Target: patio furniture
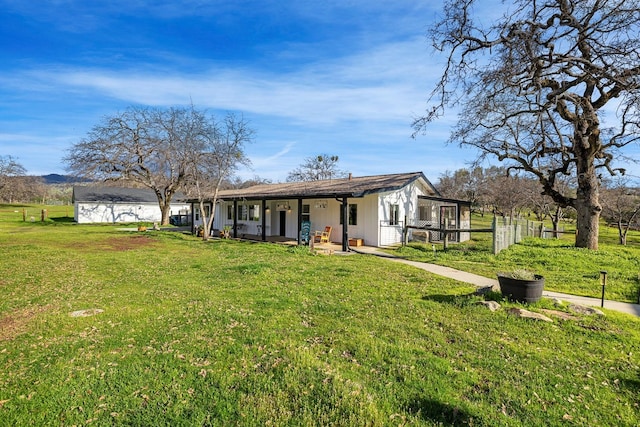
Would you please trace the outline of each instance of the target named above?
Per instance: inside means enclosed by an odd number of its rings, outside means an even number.
[[[363,239],[361,238],[349,238],[349,246],[357,247],[362,246],[363,246]]]
[[[315,231],[314,238],[314,242],[325,243],[329,243],[330,241],[330,237],[332,229],[332,227],[330,226],[325,226],[324,231]]]

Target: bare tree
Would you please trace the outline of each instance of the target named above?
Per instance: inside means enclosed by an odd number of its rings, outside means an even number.
[[[460,169],[453,172],[447,171],[440,176],[436,186],[441,194],[445,197],[469,201],[471,204],[472,208],[479,209],[482,214],[484,213],[488,191],[488,187],[485,181],[485,173],[483,168],[479,167],[475,167],[472,169]]]
[[[339,160],[337,155],[320,154],[314,157],[308,157],[300,166],[289,173],[286,180],[290,182],[305,181],[313,181],[345,177],[346,173],[338,168],[337,164]]]
[[[640,0],[515,0],[503,16],[486,27],[472,17],[477,0],[447,0],[444,5],[445,16],[430,32],[435,48],[446,53],[448,60],[441,78],[429,99],[431,106],[424,116],[413,121],[416,132],[424,131],[428,123],[439,117],[447,106],[461,106],[461,115],[450,141],[477,147],[483,156],[495,156],[511,168],[523,170],[537,177],[544,191],[561,207],[573,206],[577,213],[576,247],[598,248],[598,222],[602,208],[599,201],[599,173],[624,173],[612,164],[624,147],[640,139],[638,110],[640,85]],[[575,196],[565,193],[555,184],[562,176],[574,176],[577,183]],[[618,111],[606,117],[615,126],[607,129],[602,124],[605,108]]]
[[[640,191],[636,188],[629,188],[624,180],[616,180],[611,182],[606,182],[601,191],[603,208],[602,215],[607,222],[615,224],[618,230],[620,245],[626,245],[627,241],[627,235],[630,228],[637,224],[640,216]]]
[[[48,188],[41,177],[33,176],[9,176],[4,178],[5,184],[3,190],[0,194],[0,200],[9,203],[34,203],[45,204],[48,192]]]
[[[11,156],[0,156],[0,199],[7,200],[11,199],[11,195],[6,193],[10,192],[11,182],[11,178],[25,175],[26,169]]]
[[[176,192],[180,190],[186,179],[187,165],[201,131],[198,126],[206,124],[202,119],[202,113],[192,108],[179,108],[159,109],[131,107],[125,111],[105,118],[89,132],[85,138],[71,148],[65,160],[69,170],[80,177],[108,181],[123,181],[137,184],[151,189],[155,192],[162,215],[162,224],[168,224],[169,220],[171,200]]]
[[[251,178],[247,179],[242,179],[239,177],[234,177],[233,179],[229,180],[225,183],[228,188],[233,189],[244,189],[252,186],[266,184],[271,184],[272,180],[255,175]]]
[[[512,216],[510,217],[520,216],[522,212],[527,206],[527,201],[524,195],[526,183],[527,184],[526,180],[519,176],[512,176],[506,173],[503,168],[492,168],[487,174],[488,192],[487,201],[492,207],[493,214]]]
[[[213,116],[207,120],[202,116],[203,123],[195,128],[201,129],[189,160],[187,170],[189,187],[188,185],[187,193],[197,199],[200,213],[204,226],[203,239],[209,239],[214,217],[215,207],[222,184],[230,181],[233,174],[240,165],[247,165],[251,163],[244,153],[244,145],[252,141],[254,133],[244,118],[229,114],[221,122],[217,122]],[[207,212],[205,202],[211,202],[211,212]]]

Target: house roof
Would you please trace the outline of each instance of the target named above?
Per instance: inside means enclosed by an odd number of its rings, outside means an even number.
[[[397,190],[417,180],[422,179],[427,187],[431,189],[434,195],[440,195],[422,172],[411,172],[413,173],[392,174],[345,178],[325,180],[300,182],[292,182],[273,184],[261,184],[243,189],[221,190],[218,197],[223,200],[256,199],[265,199],[269,200],[287,198],[303,198],[362,197],[368,194]]]
[[[74,186],[72,199],[73,203],[78,202],[98,202],[121,203],[158,203],[158,199],[154,191],[147,188],[130,188],[99,186]],[[177,193],[173,196],[175,201],[183,201],[184,197],[181,193]]]

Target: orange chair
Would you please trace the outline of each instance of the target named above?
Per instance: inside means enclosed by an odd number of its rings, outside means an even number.
[[[324,231],[315,231],[314,238],[314,242],[325,243],[329,243],[330,241],[330,237],[332,229],[332,227],[330,226],[325,226]]]

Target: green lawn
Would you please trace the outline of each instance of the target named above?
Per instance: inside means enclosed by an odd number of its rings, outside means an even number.
[[[409,259],[449,266],[457,269],[495,278],[497,273],[517,269],[528,269],[545,276],[545,289],[558,292],[601,298],[601,290],[600,271],[607,271],[606,299],[637,303],[640,292],[640,232],[630,232],[628,246],[617,245],[617,230],[602,225],[599,251],[591,251],[574,247],[574,235],[566,235],[559,239],[550,239],[528,238],[495,256],[491,254],[491,233],[472,233],[471,241],[460,244],[452,244],[445,251],[441,245],[437,245],[435,253],[431,244],[412,244],[392,252]],[[491,216],[486,218],[474,217],[473,229],[490,227]]]
[[[407,266],[371,256],[313,256],[303,249],[272,244],[219,241],[205,243],[191,236],[166,232],[125,232],[114,226],[80,226],[67,221],[65,208],[51,209],[48,222],[22,222],[21,208],[0,206],[0,367],[0,425],[185,425],[266,425],[289,426],[436,425],[511,426],[597,425],[636,426],[640,419],[640,319],[608,310],[605,317],[581,317],[576,320],[538,323],[509,316],[504,309],[494,313],[479,305],[471,287]],[[105,310],[91,317],[71,317],[68,313],[85,309]],[[529,309],[552,308],[547,300]]]

